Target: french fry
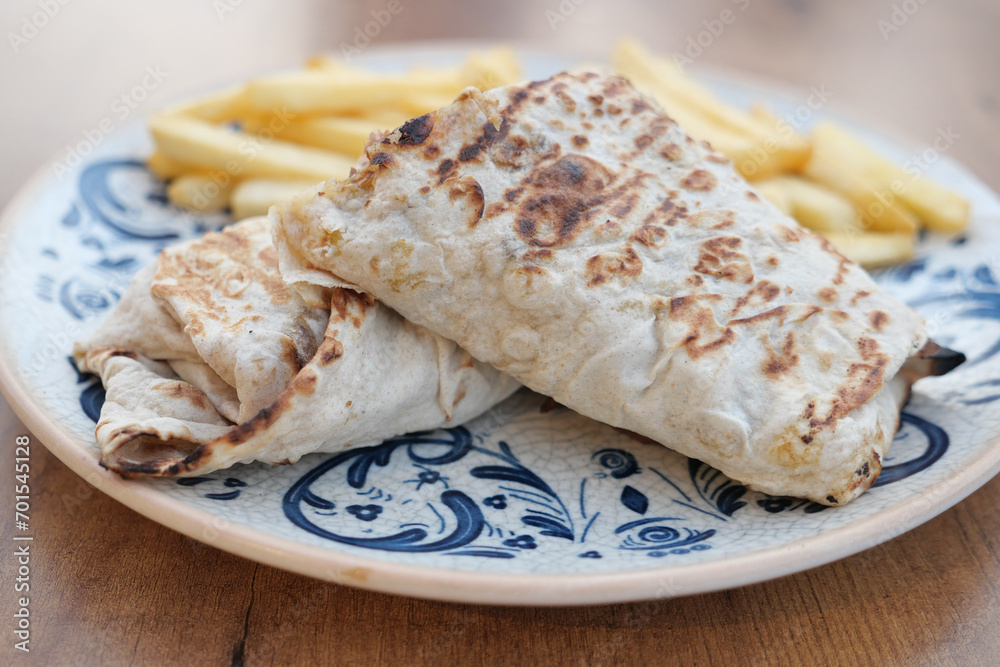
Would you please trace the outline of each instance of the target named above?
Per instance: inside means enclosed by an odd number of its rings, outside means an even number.
[[[780,118],[764,107],[757,105],[750,108],[750,116],[765,128],[762,145],[766,152],[773,155],[774,164],[783,163],[784,170],[793,171],[802,167],[808,160],[812,150],[812,145],[793,128],[787,120]]]
[[[689,107],[697,111],[706,119],[720,126],[748,136],[759,136],[767,133],[767,128],[761,125],[747,114],[727,106],[715,98],[711,93],[685,74],[676,63],[667,58],[656,56],[635,41],[625,40],[618,44],[613,55],[613,61],[616,67],[628,77],[656,81],[666,96],[678,100],[684,100]]]
[[[317,55],[308,59],[305,66],[307,70],[317,70],[340,73],[353,74],[359,76],[363,76],[366,72],[360,68],[351,65],[343,59],[324,55]]]
[[[650,79],[635,77],[633,81],[639,88],[656,99],[664,108],[668,115],[684,128],[692,137],[709,142],[713,148],[727,156],[737,165],[750,159],[754,146],[751,138],[714,124],[696,111],[680,101],[664,94],[656,82]]]
[[[395,128],[411,117],[449,104],[465,86],[476,85],[483,89],[516,81],[521,74],[511,49],[499,48],[470,55],[460,67],[415,70],[404,76],[377,74],[354,67],[341,60],[324,57],[311,59],[303,72],[270,77],[170,107],[150,119],[150,128],[157,145],[148,168],[162,180],[176,179],[168,189],[168,197],[177,205],[196,210],[218,210],[231,204],[237,218],[263,212],[272,203],[317,182],[346,176],[374,130]],[[219,125],[229,121],[239,121],[240,131]],[[274,109],[280,109],[285,118],[275,124]],[[337,114],[333,116],[316,116],[317,112]],[[218,179],[219,170],[228,177]]]
[[[186,173],[198,171],[190,165],[165,156],[161,151],[157,150],[147,159],[147,168],[156,176],[162,180],[169,180]]]
[[[882,191],[896,197],[923,220],[930,229],[945,233],[958,233],[967,226],[969,214],[969,203],[955,193],[945,189],[915,173],[909,173],[880,156],[848,132],[832,123],[820,123],[813,129],[813,140],[844,162],[845,166],[872,182],[878,184]]]
[[[790,194],[787,188],[782,187],[779,181],[780,177],[776,177],[755,183],[754,186],[761,195],[773,205],[786,215],[793,216],[793,206]]]
[[[696,111],[681,102],[668,98],[661,100],[655,93],[655,83],[649,83],[649,89],[661,104],[668,115],[676,121],[694,138],[707,141],[717,150],[723,153],[732,159],[748,157],[754,146],[752,139],[746,136],[714,124]]]
[[[218,123],[250,117],[258,113],[248,102],[245,87],[239,86],[172,106],[159,112],[164,115],[181,115],[214,123]]]
[[[445,97],[452,96],[462,89],[455,72],[427,73],[421,76],[363,76],[316,70],[310,70],[287,75],[258,79],[248,84],[247,93],[250,104],[260,111],[280,108],[294,114],[335,113],[375,107],[393,106],[398,108],[406,104],[412,97],[434,92]]]
[[[414,114],[422,114],[450,103],[467,85],[486,89],[517,81],[520,75],[518,63],[510,49],[502,47],[482,53],[470,54],[463,65],[457,68],[417,68],[406,75],[381,75],[357,69],[330,59],[314,59],[307,70],[293,74],[261,78],[247,85],[246,94],[250,104],[259,111],[281,108],[296,114],[348,113],[360,110],[393,107]]]
[[[919,227],[919,219],[892,191],[889,184],[875,179],[859,167],[857,157],[851,149],[842,145],[837,136],[823,130],[821,125],[812,134],[812,153],[802,172],[806,177],[839,193],[853,203],[865,229],[869,231],[892,232],[913,232]]]
[[[175,178],[167,188],[167,195],[171,202],[186,209],[201,212],[214,212],[223,210],[228,207],[233,189],[233,183],[231,179],[221,185],[207,175],[199,174],[187,174]]]
[[[498,47],[482,53],[473,53],[469,55],[459,71],[459,79],[464,86],[474,86],[482,90],[486,90],[500,86],[515,83],[520,79],[520,69],[513,51],[507,47]]]
[[[339,115],[334,117],[349,119],[357,119],[366,121],[373,130],[380,129],[385,130],[394,129],[413,117],[409,114],[398,110],[386,109],[377,109],[360,115],[352,114]]]
[[[823,186],[800,177],[791,175],[784,175],[755,183],[755,187],[766,197],[784,211],[793,217],[804,226],[824,234],[830,233],[855,234],[861,232],[861,224],[851,203],[839,194]]]
[[[833,246],[846,257],[868,268],[873,268],[906,261],[913,257],[916,245],[916,235],[911,233],[884,233],[864,232],[859,234],[829,233],[823,234]]]
[[[718,149],[732,159],[737,170],[748,180],[753,182],[798,169],[805,163],[809,155],[809,149],[807,145],[805,149],[791,148],[766,140],[760,144],[751,144],[749,149],[745,149],[738,152],[728,153],[723,149],[725,145],[721,143]]]
[[[799,166],[805,154],[787,151],[775,145],[770,145],[771,151],[766,147],[757,143],[755,139],[714,124],[683,104],[668,100],[662,103],[667,113],[692,137],[709,142],[713,148],[732,160],[735,168],[747,179],[754,182],[785,173]],[[643,89],[657,97],[651,87]]]
[[[236,185],[231,196],[231,207],[233,218],[239,220],[253,216],[266,214],[273,204],[289,199],[299,193],[316,184],[311,181],[300,180],[250,179]]]
[[[399,101],[397,108],[405,113],[408,118],[420,116],[448,105],[452,103],[461,91],[457,91],[451,95],[435,93],[415,94]]]
[[[970,207],[969,202],[954,192],[947,190],[928,180],[921,179],[911,183],[900,195],[903,200],[924,222],[930,230],[947,234],[955,234],[962,231],[968,226]]]
[[[322,117],[306,118],[300,121],[292,121],[278,133],[282,140],[316,147],[350,155],[360,155],[371,133],[381,126],[374,124],[370,119],[330,116]],[[254,126],[249,124],[245,127],[251,133],[255,132]]]
[[[759,145],[768,140],[777,148],[769,152],[783,151],[798,154],[808,154],[809,144],[787,124],[765,112],[748,113],[725,104],[683,71],[678,65],[671,60],[653,55],[636,42],[624,41],[615,49],[613,59],[616,67],[630,79],[656,83],[662,96],[683,104],[706,120],[719,127],[755,139]]]
[[[655,98],[674,119],[694,138],[708,141],[714,148],[731,159],[739,172],[749,180],[760,180],[798,168],[808,159],[810,148],[787,124],[779,125],[777,119],[758,119],[723,104],[687,77],[670,61],[650,55],[633,42],[623,42],[616,50],[614,59],[619,70],[641,90]]]
[[[166,157],[204,169],[226,171],[234,177],[266,177],[311,180],[316,183],[333,177],[342,178],[347,177],[354,161],[344,155],[278,140],[266,142],[246,133],[216,126],[200,120],[178,116],[156,116],[150,117],[150,128],[160,150]]]

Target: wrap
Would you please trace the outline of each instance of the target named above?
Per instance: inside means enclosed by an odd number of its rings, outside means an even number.
[[[632,431],[707,463],[756,490],[834,505],[849,502],[873,483],[896,430],[909,382],[901,378],[888,386],[907,358],[926,347],[924,322],[827,243],[763,200],[736,172],[725,157],[687,136],[677,124],[621,77],[587,71],[489,91],[466,90],[451,106],[412,120],[366,147],[369,164],[345,181],[325,183],[271,210],[283,276],[296,285],[353,286],[378,298],[410,320],[448,338],[531,388],[589,417]]]
[[[163,251],[157,262],[140,271],[109,318],[86,340],[75,345],[74,358],[80,371],[99,374],[107,392],[96,431],[104,466],[126,475],[193,475],[247,462],[290,463],[307,453],[373,443],[407,432],[457,424],[475,417],[516,390],[516,381],[477,361],[458,346],[408,322],[368,296],[344,288],[290,291],[280,277],[268,219],[254,218]]]

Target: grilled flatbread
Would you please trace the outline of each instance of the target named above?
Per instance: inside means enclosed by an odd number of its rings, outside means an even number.
[[[691,138],[659,108],[619,76],[589,72],[488,91],[467,90],[450,106],[413,120],[367,146],[368,165],[343,182],[327,182],[271,210],[283,276],[297,285],[350,286],[371,294],[411,320],[447,338],[531,388],[587,416],[635,432],[709,464],[758,490],[836,505],[857,497],[875,481],[896,429],[909,382],[901,378],[888,386],[907,358],[924,349],[927,337],[921,317],[879,288],[865,272],[760,197],[723,156]]]
[[[456,345],[410,323],[371,298],[350,290],[322,288],[299,292],[288,289],[280,277],[268,219],[255,218],[164,251],[156,263],[139,272],[117,308],[89,339],[76,345],[74,356],[80,370],[100,375],[108,393],[96,431],[104,465],[125,475],[198,475],[240,462],[292,463],[306,453],[374,443],[402,433],[460,423],[474,417],[512,393],[519,385],[489,366],[476,362]]]

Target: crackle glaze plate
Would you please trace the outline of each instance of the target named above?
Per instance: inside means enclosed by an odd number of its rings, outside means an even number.
[[[62,177],[44,168],[8,209],[0,226],[0,386],[17,413],[38,438],[84,479],[142,514],[194,538],[251,559],[320,578],[376,590],[435,599],[481,603],[545,605],[585,604],[671,597],[731,587],[793,573],[855,553],[911,529],[963,499],[1000,471],[1000,274],[995,263],[1000,246],[1000,199],[967,171],[931,148],[894,141],[838,116],[892,160],[929,162],[929,177],[964,194],[973,204],[972,228],[961,239],[924,238],[917,259],[878,274],[879,283],[925,314],[936,341],[966,353],[971,360],[950,375],[918,381],[882,474],[873,489],[846,507],[832,509],[805,501],[755,493],[704,464],[629,437],[565,409],[546,410],[543,398],[524,391],[472,422],[452,429],[404,435],[374,447],[305,457],[292,466],[243,465],[193,479],[125,481],[100,468],[93,433],[104,392],[96,377],[79,375],[67,358],[73,341],[91,330],[113,307],[132,275],[167,245],[225,224],[225,216],[193,216],[170,206],[160,183],[142,165],[151,148],[141,121],[120,129]],[[702,75],[706,82],[734,103],[766,102],[781,115],[805,123],[832,114],[807,108],[806,99],[738,76]],[[364,54],[367,65],[398,70],[412,63],[441,64],[461,60],[464,48],[423,46]],[[575,59],[526,51],[520,53],[527,77],[541,78],[575,64]]]

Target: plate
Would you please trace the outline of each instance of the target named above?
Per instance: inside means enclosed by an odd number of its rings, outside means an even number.
[[[536,605],[588,604],[672,597],[747,584],[813,567],[874,546],[932,518],[988,481],[1000,468],[1000,354],[1000,285],[994,249],[1000,247],[1000,198],[945,155],[947,143],[925,148],[894,141],[836,115],[892,160],[921,164],[929,177],[964,194],[974,205],[969,233],[957,239],[924,238],[917,260],[879,273],[878,282],[926,315],[935,340],[967,353],[971,360],[950,375],[919,381],[876,487],[848,506],[834,509],[796,499],[755,493],[707,466],[656,445],[647,445],[565,409],[550,409],[542,397],[524,391],[465,426],[398,437],[374,447],[304,457],[293,466],[242,465],[193,479],[125,481],[99,467],[93,431],[104,393],[97,378],[78,374],[67,358],[73,341],[85,335],[112,309],[132,275],[164,246],[225,224],[225,216],[193,216],[169,205],[162,185],[142,165],[151,148],[141,121],[120,129],[66,168],[39,172],[7,211],[0,228],[0,387],[18,415],[45,445],[86,480],[140,513],[203,542],[264,563],[320,578],[380,591],[449,601]],[[799,127],[831,114],[779,89],[734,75],[703,73],[704,81],[735,103],[764,102]],[[392,70],[418,60],[432,65],[460,60],[465,49],[414,47],[365,54],[366,65]],[[574,59],[522,50],[526,76],[539,79],[576,63]]]

